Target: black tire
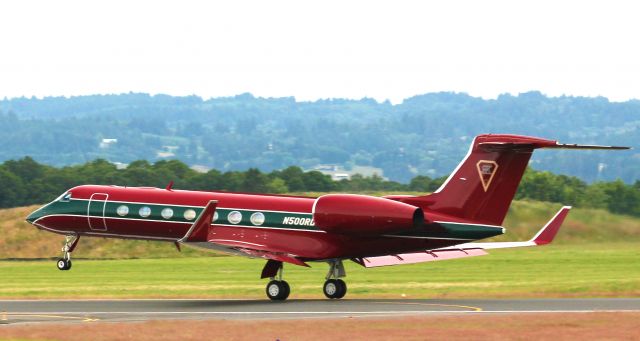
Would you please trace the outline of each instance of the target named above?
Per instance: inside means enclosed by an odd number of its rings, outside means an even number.
[[[71,260],[67,260],[67,265],[65,270],[70,270],[72,266],[72,262]]]
[[[338,280],[335,280],[338,287],[338,290],[334,296],[335,299],[340,299],[344,297],[346,295],[347,291],[347,287],[346,283],[342,280],[340,279],[336,279]]]
[[[68,269],[67,264],[67,260],[62,258],[60,259],[58,259],[56,264],[58,269],[61,270],[66,270]]]
[[[290,291],[290,287],[286,281],[280,281],[272,280],[267,284],[266,289],[266,293],[269,299],[276,301],[281,301],[286,299],[289,295]]]
[[[290,287],[287,281],[281,281],[281,283],[283,286],[283,295],[281,299],[281,300],[285,300],[289,297],[290,293]]]
[[[330,299],[338,298],[337,297],[338,292],[339,294],[340,286],[337,281],[333,279],[326,280],[323,286],[323,292],[326,297]]]

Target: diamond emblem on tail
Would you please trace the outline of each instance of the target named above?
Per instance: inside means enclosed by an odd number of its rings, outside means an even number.
[[[498,168],[498,164],[494,161],[481,160],[476,164],[478,172],[483,188],[486,193]]]

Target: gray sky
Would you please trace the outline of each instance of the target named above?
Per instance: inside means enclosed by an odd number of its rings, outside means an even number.
[[[15,1],[0,2],[0,97],[70,95],[103,93],[142,92],[182,95],[196,94],[206,98],[232,95],[247,92],[266,97],[295,96],[299,101],[332,97],[389,99],[396,103],[412,95],[436,91],[458,91],[493,99],[499,94],[539,90],[549,95],[605,96],[615,101],[640,98],[640,6],[632,1],[347,1],[183,1]]]

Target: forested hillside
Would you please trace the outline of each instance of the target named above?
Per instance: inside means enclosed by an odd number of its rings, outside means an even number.
[[[383,169],[385,177],[405,183],[417,175],[427,175],[433,178],[447,175],[463,157],[473,136],[482,133],[517,133],[556,139],[568,143],[589,143],[633,146],[635,150],[618,152],[596,151],[539,151],[534,156],[532,168],[577,176],[586,181],[622,179],[629,184],[640,178],[640,153],[637,148],[640,137],[640,100],[612,104],[605,98],[561,97],[549,98],[535,91],[517,96],[503,95],[492,101],[455,93],[432,93],[409,98],[400,104],[380,103],[370,99],[354,100],[332,99],[299,103],[293,98],[256,98],[249,94],[205,100],[195,96],[181,97],[141,94],[101,95],[64,98],[21,98],[0,100],[0,161],[30,156],[39,162],[59,166],[82,163],[100,158],[115,162],[129,163],[139,159],[154,161],[169,157],[179,159],[190,165],[201,165],[224,171],[258,168],[267,172],[297,164],[305,169],[320,164],[375,166]],[[106,144],[102,139],[118,139]]]

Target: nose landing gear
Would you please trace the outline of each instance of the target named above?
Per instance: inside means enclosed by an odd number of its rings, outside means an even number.
[[[58,270],[69,270],[72,265],[71,258],[71,254],[77,245],[80,238],[80,235],[69,235],[65,237],[65,244],[62,249],[63,254],[63,258],[58,259],[57,264],[56,262]]]
[[[71,260],[69,259],[60,258],[57,262],[57,268],[60,270],[68,270],[71,268],[72,264]]]

